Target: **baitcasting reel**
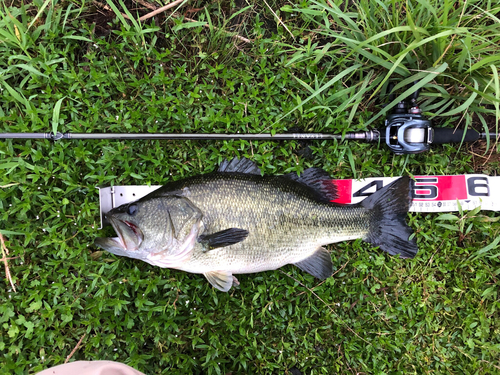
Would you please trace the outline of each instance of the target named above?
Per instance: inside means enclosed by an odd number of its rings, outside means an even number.
[[[381,129],[380,139],[385,141],[388,147],[397,155],[422,153],[430,149],[431,144],[457,143],[464,142],[473,142],[479,139],[487,139],[487,134],[478,132],[474,130],[457,130],[450,128],[433,128],[431,121],[426,118],[421,114],[421,110],[416,103],[421,89],[417,89],[409,98],[399,102],[385,120],[385,131]],[[395,95],[392,91],[393,85],[391,82],[388,89],[390,93],[389,98],[389,102],[394,101]],[[493,140],[494,134],[489,135]]]
[[[427,119],[421,114],[421,110],[417,105],[417,100],[420,90],[416,90],[407,100],[400,101],[397,105],[385,120],[385,141],[388,147],[396,154],[414,154],[424,152],[429,150],[431,145],[434,141],[434,132],[431,121]],[[389,94],[389,101],[394,100],[394,93]],[[383,140],[384,136],[380,135]]]

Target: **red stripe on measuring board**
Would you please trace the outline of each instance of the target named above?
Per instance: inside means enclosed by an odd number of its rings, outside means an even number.
[[[465,211],[481,206],[482,209],[500,211],[500,177],[494,177],[483,175],[452,175],[450,176],[415,176],[412,182],[412,192],[413,200],[409,211],[426,212],[435,212],[458,211],[459,204]],[[380,189],[384,186],[397,179],[397,177],[391,178],[383,177],[379,178],[369,178],[361,180],[332,180],[337,186],[339,197],[332,202],[343,204],[357,203]]]
[[[333,202],[341,204],[347,204],[351,203],[352,193],[352,181],[354,180],[332,180],[333,183],[337,185],[338,198],[332,201]]]

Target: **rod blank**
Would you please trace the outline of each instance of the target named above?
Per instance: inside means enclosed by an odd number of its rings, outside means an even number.
[[[49,139],[55,141],[62,139],[74,139],[89,140],[94,139],[101,140],[105,139],[112,140],[231,140],[235,139],[246,140],[343,140],[357,140],[371,142],[375,142],[379,140],[385,140],[385,132],[381,132],[377,130],[370,131],[353,133],[346,133],[344,136],[336,134],[320,133],[286,133],[272,135],[268,133],[250,134],[241,134],[235,133],[231,134],[211,133],[190,134],[182,133],[178,134],[172,133],[61,133],[59,132],[55,134],[50,132],[44,133],[0,133],[0,139]],[[454,139],[462,140],[463,130],[452,131],[454,129],[434,128],[435,132],[446,134],[453,132]],[[474,133],[475,140],[488,138],[495,139],[500,135],[493,133],[479,133],[469,130],[468,133]],[[436,141],[432,143],[441,143],[456,142],[456,140],[443,142]],[[464,141],[472,141],[472,139],[467,139]]]
[[[323,133],[298,133],[276,134],[274,135],[265,133],[259,134],[220,134],[216,133],[198,134],[187,134],[157,133],[56,133],[55,135],[52,133],[0,133],[0,139],[49,139],[53,140],[68,139],[94,139],[125,140],[229,140],[233,139],[252,140],[293,140],[316,139],[325,139],[329,140],[336,139],[341,140],[343,136]]]

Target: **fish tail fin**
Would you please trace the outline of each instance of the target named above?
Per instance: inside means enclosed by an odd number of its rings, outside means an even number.
[[[407,224],[405,219],[411,202],[410,185],[410,178],[406,176],[398,179],[370,196],[361,202],[361,205],[371,211],[370,220],[370,231],[364,240],[369,243],[392,255],[400,254],[401,257],[408,258],[412,258],[417,254],[418,248],[414,239],[409,239],[413,231]]]

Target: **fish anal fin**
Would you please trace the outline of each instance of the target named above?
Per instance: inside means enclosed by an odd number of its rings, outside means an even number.
[[[204,275],[212,286],[219,290],[224,292],[228,292],[231,287],[233,283],[233,276],[231,272],[225,271],[211,271],[204,273]]]
[[[218,248],[232,245],[245,240],[249,233],[247,230],[238,228],[231,228],[214,233],[210,234],[203,234],[198,237],[198,241],[206,246],[207,250],[210,250]]]
[[[232,161],[225,160],[221,163],[218,169],[218,172],[231,173],[242,173],[247,174],[262,175],[261,171],[255,163],[248,159],[244,158],[239,159],[236,157],[231,160]]]
[[[327,278],[331,276],[333,272],[333,266],[330,253],[324,248],[320,247],[314,254],[307,258],[299,262],[295,263],[295,266],[317,278],[322,280]]]

